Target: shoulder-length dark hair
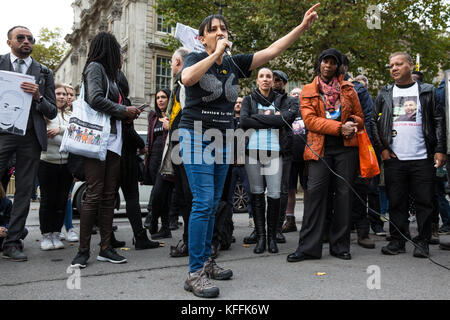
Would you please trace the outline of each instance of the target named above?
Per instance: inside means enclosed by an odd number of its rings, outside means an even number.
[[[170,99],[171,93],[170,89],[166,88],[165,88],[158,90],[155,95],[155,111],[159,119],[160,118],[162,117],[162,113],[160,109],[157,104],[157,94],[160,92],[164,92],[166,95],[168,100]],[[169,101],[168,102],[169,104]]]
[[[121,51],[120,45],[114,35],[110,33],[106,32],[100,32],[92,39],[86,63],[83,72],[83,76],[88,65],[92,62],[97,62],[101,64],[104,68],[109,79],[115,81],[117,77],[118,72],[121,68],[122,64]]]

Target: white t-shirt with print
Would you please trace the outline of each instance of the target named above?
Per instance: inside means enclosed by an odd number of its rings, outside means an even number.
[[[417,82],[414,85],[408,88],[401,88],[394,84],[393,93],[393,129],[392,133],[393,141],[391,145],[391,149],[395,153],[399,160],[421,160],[427,158],[427,151],[422,126],[422,113],[419,95],[419,88]]]

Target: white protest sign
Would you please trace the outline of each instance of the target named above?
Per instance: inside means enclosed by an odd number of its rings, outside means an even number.
[[[30,75],[25,75],[20,73],[5,71],[0,71],[0,132],[10,133],[18,135],[25,135],[32,101],[32,94],[24,92],[19,86],[24,82],[28,82],[35,83],[35,77]]]
[[[185,48],[192,50],[192,51],[201,52],[205,51],[205,49],[203,45],[199,39],[198,30],[188,26],[186,26],[180,23],[177,23],[176,28],[175,34],[175,38],[179,40]]]
[[[192,51],[201,52],[205,51],[204,47],[199,38],[198,34],[198,30],[188,26],[186,26],[180,23],[177,23],[176,28],[175,34],[175,38],[179,40],[185,48],[192,50]]]

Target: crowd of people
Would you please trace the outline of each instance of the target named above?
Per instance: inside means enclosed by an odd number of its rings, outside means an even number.
[[[328,242],[330,255],[346,260],[351,260],[350,231],[356,230],[359,245],[368,249],[376,248],[369,229],[377,236],[388,236],[383,227],[389,212],[389,243],[380,249],[384,255],[394,255],[405,252],[405,242],[412,240],[414,244],[414,257],[429,258],[429,244],[439,244],[438,236],[450,234],[450,206],[445,196],[446,136],[444,82],[436,89],[412,72],[415,65],[407,52],[392,52],[388,62],[393,83],[381,88],[375,100],[369,95],[369,79],[362,74],[352,79],[348,73],[350,59],[334,48],[326,49],[318,55],[314,79],[302,89],[296,87],[289,93],[285,91],[289,78],[283,71],[261,67],[288,49],[317,19],[317,4],[306,13],[301,24],[267,48],[252,54],[227,55],[229,25],[222,15],[208,16],[199,27],[199,38],[205,48],[205,52],[192,52],[182,47],[173,54],[171,62],[173,86],[156,92],[153,112],[149,112],[147,141],[143,141],[134,129],[133,121],[139,117],[144,108],[133,106],[128,97],[129,87],[125,74],[121,70],[123,61],[119,44],[113,34],[101,32],[92,39],[82,79],[85,100],[95,111],[109,115],[111,127],[107,145],[106,159],[76,158],[60,150],[63,135],[68,128],[75,94],[71,86],[54,83],[52,72],[30,57],[35,40],[27,27],[17,26],[8,31],[8,42],[12,53],[0,56],[0,69],[34,75],[38,84],[24,82],[21,88],[34,97],[25,134],[12,134],[6,130],[0,131],[0,246],[3,252],[2,257],[14,261],[27,261],[23,245],[27,232],[25,225],[36,175],[39,181],[41,194],[39,216],[42,239],[39,244],[43,251],[64,248],[62,240],[79,241],[79,249],[70,266],[82,268],[87,266],[90,256],[92,231],[98,225],[101,241],[97,260],[120,264],[128,261],[114,250],[126,244],[114,237],[113,222],[116,191],[122,188],[126,203],[126,213],[132,228],[136,250],[160,248],[158,240],[172,237],[171,231],[178,228],[178,215],[183,218],[184,232],[179,244],[170,248],[170,257],[189,257],[189,271],[183,288],[199,297],[217,297],[220,291],[210,280],[232,279],[233,271],[218,265],[213,259],[234,240],[232,219],[234,190],[239,180],[248,196],[249,225],[254,229],[242,242],[254,245],[254,254],[279,252],[278,244],[286,243],[284,233],[297,231],[295,208],[298,185],[303,189],[304,210],[297,249],[286,258],[289,263],[322,258],[323,243]],[[359,131],[367,131],[378,158],[381,174],[371,178],[363,178],[359,173]],[[75,182],[72,161],[79,161],[87,188],[80,214],[79,236],[72,225],[71,191]],[[143,224],[139,200],[139,183],[153,186],[148,205],[148,216]],[[255,89],[245,97],[238,97],[238,78],[249,78],[252,70],[257,70]],[[16,189],[13,203],[6,196],[8,178],[15,173]],[[417,223],[417,236],[412,237],[408,227],[413,216]],[[449,244],[442,242],[439,248],[449,250]],[[139,155],[146,156],[142,164]],[[443,222],[439,228],[439,214]],[[64,225],[67,235],[61,232]]]

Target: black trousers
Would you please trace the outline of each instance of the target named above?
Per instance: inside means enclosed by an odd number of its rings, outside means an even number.
[[[373,230],[375,225],[379,225],[382,227],[384,223],[380,218],[380,216],[367,209],[367,205],[371,209],[379,213],[380,211],[380,204],[378,187],[379,179],[380,178],[376,177],[369,179],[363,179],[357,176],[354,187],[359,196],[363,199],[364,203],[355,195],[353,199],[352,218],[352,223],[355,227],[359,236],[366,237],[370,230],[371,225]]]
[[[396,225],[404,235],[408,234],[409,225],[408,198],[409,193],[414,198],[415,204],[418,229],[418,234],[417,240],[429,240],[431,236],[431,223],[433,208],[434,181],[435,171],[432,159],[402,161],[394,158],[384,162],[385,173],[386,189],[389,200],[389,213],[390,221]],[[394,226],[391,223],[389,230],[392,238],[404,242],[403,238]]]
[[[21,246],[20,239],[24,230],[26,221],[29,211],[31,194],[34,187],[34,183],[38,170],[40,158],[41,148],[33,128],[27,131],[25,136],[21,136],[10,134],[0,133],[0,176],[2,176],[7,168],[10,157],[16,152],[16,165],[15,178],[16,190],[14,196],[14,200],[7,237],[5,238],[3,246]]]
[[[290,183],[290,176],[292,164],[293,160],[292,161],[292,156],[283,156],[282,159],[283,166],[280,195],[280,212],[278,224],[278,228],[281,228],[281,226],[285,219],[287,205],[288,199],[288,195]]]
[[[363,237],[367,237],[370,230],[370,226],[368,218],[368,210],[366,206],[368,205],[368,199],[369,183],[370,181],[362,179],[360,176],[355,179],[354,187],[359,196],[363,199],[364,203],[356,196],[354,195],[353,201],[352,212],[352,224],[356,229],[359,236]]]
[[[322,254],[322,236],[324,229],[325,221],[327,214],[327,200],[329,199],[329,189],[334,188],[332,202],[328,206],[332,206],[332,215],[330,223],[329,240],[331,252],[338,254],[350,251],[350,232],[351,214],[353,195],[351,190],[344,181],[339,178],[333,179],[333,175],[321,160],[308,162],[308,183],[306,191],[307,195],[305,203],[303,222],[300,232],[299,245],[297,250],[313,257],[321,258]],[[358,149],[354,147],[334,146],[325,149],[324,159],[327,163],[336,173],[345,178],[348,182],[353,183],[355,177],[357,161]]]
[[[186,173],[183,165],[174,165],[175,177],[174,185],[175,187],[176,198],[180,212],[183,218],[184,224],[184,228],[183,239],[184,243],[188,244],[188,234],[189,220],[192,204],[192,195]]]
[[[120,189],[121,187],[126,203],[126,213],[135,236],[143,229],[142,216],[140,204],[139,199],[139,185],[137,167],[137,161],[136,163],[135,169],[131,172],[125,172],[123,171],[127,166],[121,163],[121,170],[120,174],[121,178]],[[126,161],[135,161],[137,160],[128,158],[127,157]],[[120,161],[125,161],[123,156]],[[132,165],[130,168],[134,168]]]
[[[162,227],[166,227],[169,228],[169,210],[171,201],[173,186],[173,182],[163,179],[163,176],[159,173],[157,173],[155,183],[152,189],[152,215],[156,218],[161,218]]]
[[[66,164],[54,164],[40,160],[39,167],[38,176],[40,184],[41,196],[39,213],[40,227],[42,234],[53,232],[60,232],[63,225],[68,198],[69,191],[73,181],[73,177],[69,171]]]

